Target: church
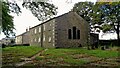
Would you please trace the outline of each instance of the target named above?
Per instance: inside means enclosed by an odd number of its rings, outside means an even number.
[[[93,41],[97,41],[98,43],[98,35],[95,37],[91,37],[93,38],[89,40],[90,36],[88,36],[92,34],[90,34],[90,30],[89,23],[86,21],[80,16],[76,13],[71,11],[69,12],[64,14],[57,17],[55,17],[46,21],[31,28],[24,33],[20,35],[16,36],[16,45],[17,43],[22,44],[29,44],[31,46],[38,46],[46,48],[62,48],[77,47],[86,46],[90,43],[89,41],[93,40],[92,44],[93,43],[95,42]],[[22,42],[19,42],[20,41]]]

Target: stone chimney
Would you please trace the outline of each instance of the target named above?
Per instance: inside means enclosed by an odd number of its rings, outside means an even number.
[[[28,28],[26,28],[26,32],[28,32]]]
[[[29,25],[29,31],[31,27]]]

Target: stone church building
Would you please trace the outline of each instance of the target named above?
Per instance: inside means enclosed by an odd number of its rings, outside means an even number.
[[[88,43],[89,42],[88,39],[89,38],[88,35],[90,35],[90,31],[89,24],[81,17],[76,13],[74,12],[70,12],[66,13],[60,16],[56,17],[53,18],[47,21],[33,27],[29,29],[30,30],[16,37],[16,40],[20,41],[20,39],[17,39],[17,37],[22,36],[22,41],[25,42],[20,44],[30,44],[32,46],[38,46],[46,48],[57,48],[61,47],[59,48],[64,47],[66,48],[71,47],[75,47],[86,46]],[[20,42],[15,42],[18,43]]]

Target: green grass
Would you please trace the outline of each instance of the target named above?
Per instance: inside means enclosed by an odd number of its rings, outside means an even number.
[[[69,56],[71,54],[86,54],[97,57],[103,58],[107,58],[118,57],[118,53],[120,53],[118,51],[114,51],[102,50],[97,49],[95,50],[89,50],[81,48],[71,48],[69,49],[49,49],[43,54],[50,54],[54,56]]]
[[[89,50],[82,48],[72,48],[66,49],[60,48],[62,49],[48,49],[48,50],[44,52],[43,56],[44,56],[48,59],[52,59],[57,60],[58,64],[60,60],[61,61],[59,58],[63,58],[63,60],[62,61],[71,65],[81,65],[92,61],[85,60],[78,58],[74,58],[73,56],[76,56],[77,57],[77,55],[83,54],[84,57],[84,53],[86,55],[95,57],[100,58],[114,58],[118,57],[118,53],[120,53],[118,51],[114,51],[102,50],[98,49],[94,50]]]
[[[6,54],[13,53],[14,55],[14,53],[18,55],[21,55],[27,57],[31,57],[32,56],[36,53],[43,49],[43,48],[31,46],[17,46],[13,47],[7,47],[2,49],[2,53],[3,55]]]
[[[25,58],[30,57],[34,55],[40,51],[44,49],[43,48],[32,46],[15,46],[13,47],[7,47],[2,49],[2,56],[3,60],[2,61],[3,65],[9,64],[13,64],[14,63],[24,61],[20,59],[23,58],[27,57]]]
[[[119,52],[115,50],[102,50],[98,49],[94,50],[88,50],[84,48],[61,48],[57,49],[49,49],[45,51],[40,55],[42,56],[37,56],[34,60],[38,61],[31,64],[34,65],[34,64],[49,65],[56,65],[60,66],[62,64],[63,66],[68,65],[83,65],[83,64],[91,62],[90,60],[82,59],[80,58],[81,56],[79,55],[83,55],[83,59],[85,57],[88,58],[92,56],[92,57],[96,57],[101,59],[102,58],[114,58],[118,57],[118,54]],[[30,57],[34,55],[40,51],[44,49],[43,48],[32,46],[18,46],[14,47],[9,47],[3,48],[3,64],[10,63],[14,63],[23,61],[19,58],[26,57]],[[29,65],[29,64],[30,63],[26,64]]]
[[[68,58],[70,59],[65,59],[63,60],[71,65],[81,65],[87,63],[87,61],[83,60],[74,59],[70,58],[72,59]]]

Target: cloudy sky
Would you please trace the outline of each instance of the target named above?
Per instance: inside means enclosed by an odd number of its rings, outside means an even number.
[[[11,15],[14,15],[14,22],[16,30],[15,29],[16,35],[17,35],[21,34],[26,31],[26,28],[32,27],[36,25],[41,23],[42,22],[38,21],[36,17],[34,17],[30,11],[22,7],[22,0],[18,0],[17,2],[20,7],[21,7],[22,13],[18,16],[14,14]],[[74,5],[74,4],[78,2],[91,1],[91,0],[50,0],[50,3],[53,3],[57,8],[58,6],[58,11],[57,9],[58,13],[57,16],[61,15],[70,11]],[[107,39],[112,39],[116,38],[116,34],[112,34],[103,36],[101,36],[103,34],[100,34],[100,38],[100,39],[104,39],[102,38]],[[1,34],[0,39],[4,37],[6,36],[2,35]],[[93,2],[97,1],[96,0],[92,0],[92,3]]]

